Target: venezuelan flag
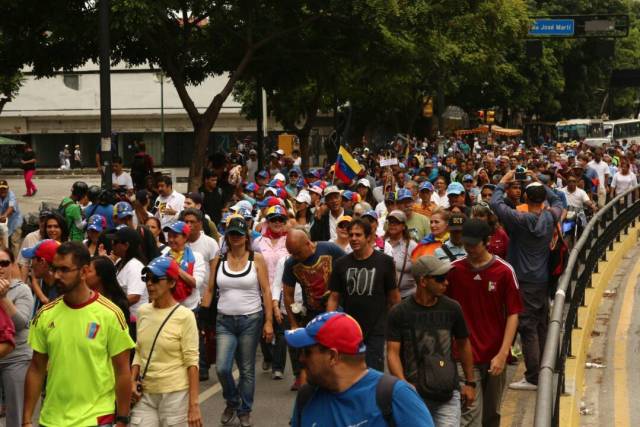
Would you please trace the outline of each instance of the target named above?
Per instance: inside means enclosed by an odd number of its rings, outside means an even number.
[[[335,169],[335,176],[341,180],[346,184],[351,184],[352,180],[358,175],[362,168],[358,163],[344,147],[340,146],[336,162]]]

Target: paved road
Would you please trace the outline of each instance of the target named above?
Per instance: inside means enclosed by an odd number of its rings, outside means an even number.
[[[585,388],[581,403],[582,411],[580,422],[582,426],[592,427],[609,425],[619,427],[636,426],[640,425],[640,406],[637,397],[640,393],[640,371],[638,367],[638,355],[640,351],[640,244],[628,253],[604,294],[603,300],[599,308],[586,361],[605,366],[586,369],[585,376]]]
[[[260,353],[257,358],[256,374],[257,381],[254,406],[252,416],[254,427],[279,427],[288,425],[296,393],[288,389],[294,380],[288,365],[284,380],[272,381],[270,372],[263,372],[261,368],[262,358]],[[210,381],[202,382],[200,387],[201,409],[205,427],[219,426],[219,418],[225,406],[220,385],[218,383],[214,365],[210,370]],[[0,427],[6,427],[4,418],[0,418]]]

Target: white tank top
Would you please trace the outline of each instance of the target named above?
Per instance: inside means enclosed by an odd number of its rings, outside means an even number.
[[[246,267],[241,271],[232,271],[226,261],[222,261],[222,264],[218,270],[216,278],[219,294],[218,307],[218,312],[225,315],[248,315],[256,313],[262,310],[262,299],[255,265],[253,261],[248,261]]]

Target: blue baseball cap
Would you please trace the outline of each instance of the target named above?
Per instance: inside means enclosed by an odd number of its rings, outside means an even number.
[[[465,174],[463,178],[463,182],[473,181],[474,179],[472,175],[469,174]]]
[[[185,236],[189,234],[191,230],[189,225],[182,221],[174,221],[163,228],[164,233],[165,232],[172,231],[176,233],[185,235]]]
[[[434,192],[435,190],[432,183],[428,181],[425,181],[420,185],[419,190],[420,191],[428,190],[429,191]]]
[[[114,212],[118,219],[122,219],[129,216],[133,216],[134,212],[133,208],[130,203],[123,201],[119,201],[114,207]]]
[[[150,272],[155,276],[161,278],[165,278],[167,277],[175,279],[179,278],[179,271],[180,267],[174,259],[166,256],[161,256],[152,260],[147,266],[142,269],[142,273],[143,275]]]
[[[87,224],[87,230],[92,230],[96,231],[100,233],[104,231],[107,225],[106,219],[101,215],[97,214],[95,214],[90,217]]]
[[[255,183],[251,182],[252,183],[248,183],[245,187],[245,191],[250,192],[254,192],[258,190],[259,186]]]
[[[268,171],[264,170],[263,170],[257,173],[258,178],[259,177],[262,178],[267,179],[269,178],[269,174]]]
[[[409,199],[413,200],[413,195],[409,189],[403,188],[399,190],[398,189],[396,200],[400,201]]]
[[[465,193],[465,190],[462,184],[457,182],[453,182],[448,185],[446,194],[447,196],[452,195],[460,195]]]
[[[377,212],[374,210],[368,210],[361,215],[362,218],[366,217],[370,217],[378,221],[379,218]]]
[[[34,246],[30,248],[22,249],[21,254],[24,258],[28,259],[39,258],[45,259],[48,263],[52,263],[54,255],[56,254],[57,250],[60,245],[60,243],[55,240],[51,239],[46,239],[39,242]]]
[[[333,311],[321,314],[317,316],[309,322],[305,328],[300,328],[285,331],[285,338],[288,344],[294,348],[300,348],[312,346],[318,344],[328,348],[334,349],[343,354],[361,354],[365,352],[366,348],[361,327],[355,319],[345,313]]]
[[[236,212],[237,214],[242,216],[245,219],[249,219],[253,220],[253,216],[250,210],[249,210],[245,208],[239,208]]]

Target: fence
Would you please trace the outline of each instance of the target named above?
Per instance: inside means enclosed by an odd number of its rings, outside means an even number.
[[[578,308],[584,305],[585,288],[591,287],[591,275],[597,272],[599,260],[606,260],[607,250],[613,250],[614,242],[619,242],[621,234],[628,232],[629,227],[634,227],[640,213],[640,199],[638,195],[640,185],[616,197],[595,214],[584,230],[571,252],[566,270],[559,281],[541,363],[538,385],[535,415],[535,427],[559,426],[560,397],[565,391],[565,364],[567,357],[571,357],[571,330],[578,327]]]

